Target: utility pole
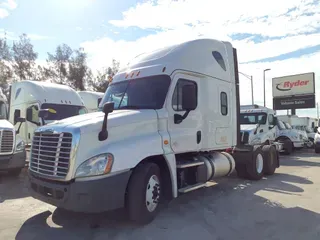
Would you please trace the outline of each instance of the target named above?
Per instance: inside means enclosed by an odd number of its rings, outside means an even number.
[[[251,81],[251,91],[252,105],[254,105],[254,96],[253,91],[254,93],[253,88],[253,76],[252,75],[248,75],[241,72],[237,72],[242,75]]]
[[[265,87],[265,72],[270,70],[272,69],[264,69],[263,74],[263,84],[264,98],[264,107],[266,107],[266,99],[265,94],[266,96]]]

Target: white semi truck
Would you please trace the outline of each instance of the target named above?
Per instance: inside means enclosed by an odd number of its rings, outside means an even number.
[[[32,81],[26,80],[24,81],[16,82],[11,85],[10,93],[9,112],[9,121],[15,125],[16,125],[16,119],[20,117],[25,118],[26,120],[25,124],[22,124],[19,132],[19,135],[28,146],[31,143],[34,131],[38,127],[49,123],[58,120],[81,114],[88,113],[81,98],[76,91],[69,87],[64,85],[57,84],[46,82]],[[39,118],[39,110],[46,111],[46,114]]]
[[[78,91],[77,93],[79,94],[83,101],[85,106],[87,109],[89,113],[97,111],[100,103],[104,94],[104,93],[99,92],[87,91]]]
[[[0,90],[0,171],[5,171],[12,175],[19,175],[21,171],[25,166],[26,161],[26,157],[25,142],[18,136],[15,134],[17,133],[14,127],[8,120],[8,109],[7,98],[3,93],[1,88]],[[22,118],[17,118],[16,121],[19,126],[26,120]]]
[[[275,111],[266,107],[261,106],[257,105],[244,105],[240,107],[240,119],[241,135],[241,139],[242,143],[247,144],[255,145],[256,144],[267,144],[274,143],[276,138],[277,119],[275,117]]]
[[[83,212],[100,212],[125,207],[131,220],[141,223],[147,223],[153,220],[157,213],[162,200],[175,198],[182,194],[207,186],[212,179],[229,175],[236,169],[239,176],[247,179],[258,180],[265,175],[272,175],[279,166],[279,156],[274,145],[242,145],[240,141],[240,108],[238,67],[236,50],[230,43],[207,39],[200,39],[164,48],[153,52],[140,55],[124,69],[117,73],[108,87],[101,103],[101,111],[73,117],[59,121],[37,129],[33,138],[29,171],[30,190],[32,197],[67,210]],[[122,96],[118,104],[109,101],[115,96]]]
[[[305,132],[305,134],[307,135],[309,142],[306,144],[310,147],[313,147],[313,144],[315,135],[314,130],[317,125],[318,125],[318,121],[316,118],[306,117],[301,117],[294,115],[279,115],[278,118],[279,119],[290,124],[292,127],[294,129]]]

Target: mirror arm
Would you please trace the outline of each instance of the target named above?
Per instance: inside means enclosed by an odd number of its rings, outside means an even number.
[[[186,117],[187,119],[187,117],[191,110],[187,110],[182,116],[179,114],[174,114],[174,123],[176,124],[180,124]]]
[[[19,134],[20,133],[20,129],[22,125],[23,122],[20,122],[20,124],[16,132],[16,134]]]

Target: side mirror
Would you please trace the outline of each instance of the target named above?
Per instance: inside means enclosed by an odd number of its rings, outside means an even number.
[[[314,133],[317,133],[318,131],[318,127],[315,127],[314,129]]]
[[[26,120],[25,118],[18,117],[20,118],[17,118],[17,122],[23,123],[27,121]]]
[[[99,141],[103,141],[107,139],[108,137],[107,122],[108,114],[113,112],[114,108],[114,102],[108,102],[104,104],[103,108],[103,112],[105,113],[104,117],[101,131],[99,133],[98,137]]]
[[[32,122],[32,108],[28,108],[26,112],[26,120],[30,122]]]
[[[197,106],[197,89],[196,85],[184,85],[182,89],[182,109],[188,111],[195,110]]]
[[[16,109],[14,113],[14,126],[18,121],[19,123],[18,119],[20,118],[21,112],[19,109]]]
[[[114,102],[109,102],[105,103],[103,107],[103,111],[106,115],[113,112],[114,108]]]

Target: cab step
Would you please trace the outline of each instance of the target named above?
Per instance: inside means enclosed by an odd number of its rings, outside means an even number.
[[[179,193],[185,193],[193,191],[207,186],[207,183],[196,183],[198,184],[188,186],[180,189],[178,189]]]
[[[178,164],[177,163],[176,168],[180,168],[179,169],[192,167],[199,166],[204,164],[204,162],[196,161],[194,162],[189,162]]]

